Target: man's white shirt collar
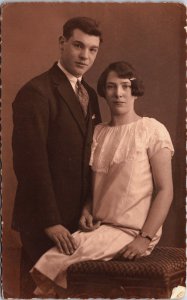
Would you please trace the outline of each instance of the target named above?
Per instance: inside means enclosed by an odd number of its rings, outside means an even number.
[[[74,91],[76,91],[76,86],[77,80],[81,81],[82,80],[82,76],[78,77],[78,78],[69,73],[62,65],[60,62],[60,59],[57,64],[58,66],[64,73],[70,82],[71,85]]]

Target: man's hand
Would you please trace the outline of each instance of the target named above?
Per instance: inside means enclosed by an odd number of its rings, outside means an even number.
[[[65,252],[65,254],[69,255],[73,254],[77,247],[75,240],[68,230],[66,228],[59,224],[60,225],[56,225],[46,228],[45,227],[45,232],[48,237],[55,243],[57,247],[60,252]]]
[[[138,235],[135,239],[124,247],[115,257],[116,258],[118,258],[123,257],[131,260],[139,257],[143,255],[146,251],[147,250],[150,243],[150,241],[149,240]]]
[[[82,215],[79,222],[79,226],[82,231],[87,232],[92,231],[96,229],[100,226],[101,222],[99,221],[98,221],[94,223],[93,220],[93,216],[89,213],[87,213]]]

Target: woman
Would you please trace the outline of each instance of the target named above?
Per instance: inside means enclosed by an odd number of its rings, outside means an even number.
[[[111,120],[108,124],[103,123],[96,126],[94,133],[90,163],[93,173],[93,201],[88,201],[84,208],[80,222],[81,231],[74,232],[73,236],[77,244],[77,248],[72,255],[68,256],[59,252],[55,247],[44,254],[31,271],[38,286],[43,292],[54,291],[55,285],[67,288],[66,271],[69,265],[78,261],[102,259],[109,260],[120,255],[130,260],[145,255],[149,255],[160,239],[162,227],[172,201],[173,193],[171,167],[171,157],[173,153],[173,147],[169,134],[164,125],[152,118],[142,117],[136,114],[134,107],[134,103],[138,96],[142,96],[144,92],[142,82],[138,78],[133,67],[124,61],[112,63],[101,75],[98,82],[98,93],[107,100],[111,113]],[[153,184],[156,192],[152,202]]]

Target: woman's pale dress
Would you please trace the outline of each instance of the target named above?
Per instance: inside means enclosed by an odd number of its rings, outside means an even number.
[[[31,272],[39,288],[45,292],[52,288],[52,282],[64,288],[67,288],[66,275],[66,271],[69,266],[74,263],[87,260],[95,260],[99,259],[108,260],[112,259],[122,248],[133,240],[143,226],[149,211],[151,203],[153,191],[153,181],[150,164],[150,158],[162,148],[168,148],[173,155],[174,149],[169,134],[165,126],[153,118],[143,117],[137,121],[127,124],[113,127],[103,123],[96,126],[94,133],[90,163],[93,173],[93,212],[94,220],[101,220],[101,226],[93,232],[85,232],[77,231],[73,235],[79,246],[73,255],[69,256],[61,253],[54,247],[44,254],[35,265]],[[149,255],[160,239],[162,228],[160,228],[150,244],[148,249],[144,255]]]

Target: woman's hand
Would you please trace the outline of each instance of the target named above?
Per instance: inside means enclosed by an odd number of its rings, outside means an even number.
[[[139,234],[135,239],[123,248],[117,256],[118,257],[123,257],[129,259],[134,259],[139,257],[143,255],[146,251],[147,250],[150,243],[150,242],[147,238],[141,237]]]
[[[81,217],[79,222],[79,226],[82,231],[87,232],[92,231],[96,229],[100,226],[101,222],[99,221],[95,222],[93,221],[93,217],[88,211],[87,213],[83,213]]]

